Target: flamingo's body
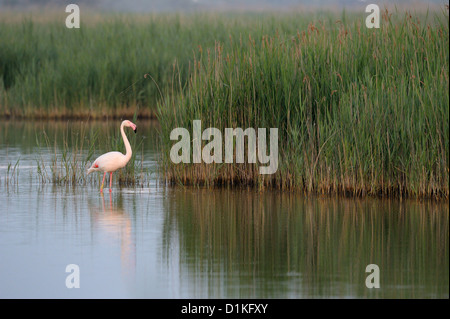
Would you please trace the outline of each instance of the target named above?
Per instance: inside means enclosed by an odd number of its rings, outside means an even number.
[[[124,127],[131,127],[136,133],[137,129],[136,125],[130,121],[126,120],[121,123],[120,129],[123,140],[125,145],[126,151],[125,155],[120,152],[114,151],[106,153],[98,157],[93,163],[91,167],[87,171],[87,175],[95,171],[100,171],[104,172],[104,174],[100,190],[100,192],[103,192],[104,181],[105,179],[106,173],[110,173],[110,186],[109,190],[111,193],[112,181],[112,173],[118,169],[125,167],[132,155],[132,152],[130,144],[124,131]]]

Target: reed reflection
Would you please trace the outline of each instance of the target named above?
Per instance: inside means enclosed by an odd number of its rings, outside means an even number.
[[[219,297],[333,297],[376,297],[401,298],[422,295],[425,290],[430,297],[448,297],[449,267],[448,256],[448,203],[444,205],[367,200],[363,201],[339,199],[306,199],[297,195],[266,192],[262,194],[245,190],[240,191],[184,189],[165,202],[167,212],[163,243],[166,257],[170,258],[170,247],[175,244],[180,247],[181,274],[180,278],[186,285],[195,286],[196,297],[210,296]],[[381,283],[390,289],[367,289],[365,285],[365,267],[373,262],[381,268]]]

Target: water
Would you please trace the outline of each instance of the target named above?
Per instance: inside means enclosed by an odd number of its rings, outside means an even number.
[[[0,122],[0,298],[449,298],[449,204],[411,201],[361,200],[314,197],[278,192],[259,192],[249,189],[232,190],[224,189],[209,190],[190,187],[167,187],[158,183],[154,175],[141,187],[120,187],[115,184],[111,193],[100,194],[97,182],[81,186],[63,186],[40,182],[37,173],[36,153],[50,161],[50,153],[60,150],[63,134],[77,134],[80,123]],[[138,136],[143,137],[142,152],[144,166],[155,172],[157,155],[157,124],[138,123]],[[378,264],[381,288],[366,288],[366,266],[370,264]],[[66,279],[73,274],[65,268],[72,263],[79,267],[79,289],[66,287]],[[56,147],[37,147],[36,136],[45,131],[52,141],[56,138]],[[19,158],[16,182],[7,183],[8,163],[14,165]],[[117,122],[95,123],[91,126],[102,126],[102,133],[118,131]]]

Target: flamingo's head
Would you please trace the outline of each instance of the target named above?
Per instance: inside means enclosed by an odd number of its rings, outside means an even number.
[[[137,132],[137,126],[135,124],[128,120],[124,120],[126,121],[123,121],[123,125],[127,127],[131,127],[134,131],[136,134]]]

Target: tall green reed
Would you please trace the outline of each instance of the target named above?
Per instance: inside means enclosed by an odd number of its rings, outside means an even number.
[[[19,16],[18,21],[0,22],[0,111],[3,116],[59,118],[63,117],[82,118],[93,118],[130,116],[139,108],[141,118],[153,116],[156,103],[160,97],[158,90],[149,79],[142,80],[145,73],[149,73],[162,88],[169,88],[171,84],[172,69],[176,60],[179,74],[183,79],[187,78],[193,53],[200,47],[213,47],[216,41],[225,41],[231,36],[235,38],[248,32],[260,33],[264,30],[280,30],[293,31],[293,26],[299,24],[294,16],[278,18],[270,15],[210,14],[114,15],[84,16],[82,29],[67,29],[58,17],[50,18],[46,21],[39,21],[39,12],[20,18],[19,13],[12,13]]]
[[[166,95],[173,97],[159,103],[159,118],[162,125],[163,169],[167,181],[198,184],[253,184],[320,193],[338,193],[355,196],[387,196],[448,198],[448,125],[449,121],[448,82],[448,13],[422,17],[395,12],[394,16],[385,10],[381,29],[367,29],[359,19],[346,19],[346,23],[339,21],[312,21],[304,28],[299,28],[293,35],[279,34],[230,38],[227,44],[217,41],[213,49],[198,49],[186,82],[176,72],[174,84],[181,88]],[[257,174],[257,165],[249,164],[204,165],[192,164],[174,165],[167,156],[173,142],[169,140],[170,132],[174,127],[182,127],[192,130],[193,119],[202,119],[202,127],[214,127],[222,129],[226,127],[276,127],[279,131],[280,166],[276,175],[263,177]]]

